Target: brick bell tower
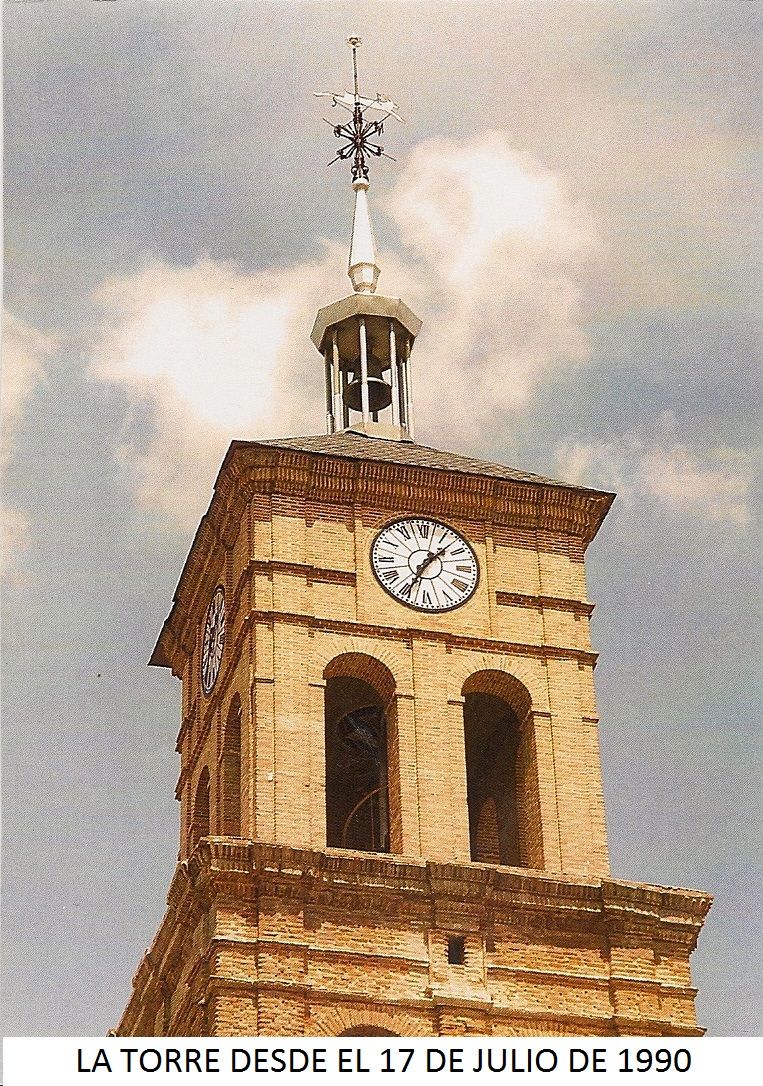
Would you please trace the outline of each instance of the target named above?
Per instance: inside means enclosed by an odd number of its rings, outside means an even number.
[[[334,129],[352,166],[355,207],[349,265],[353,294],[319,311],[311,337],[324,362],[327,436],[231,443],[187,560],[150,664],[169,668],[183,682],[177,793],[181,810],[180,853],[162,925],[137,971],[118,1035],[698,1035],[689,960],[711,899],[699,892],[616,881],[609,874],[591,649],[584,558],[614,496],[422,446],[413,441],[410,356],[421,322],[401,300],[375,293],[379,272],[367,206],[369,142],[397,108],[385,98],[364,99],[355,91],[331,97],[352,119]]]

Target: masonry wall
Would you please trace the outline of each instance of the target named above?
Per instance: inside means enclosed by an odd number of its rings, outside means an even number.
[[[164,924],[136,979],[134,993],[118,1031],[122,1035],[336,1035],[350,1029],[406,1035],[698,1035],[687,962],[710,900],[694,893],[599,880],[565,879],[475,865],[440,865],[334,850],[328,853],[213,838],[198,849],[187,868],[176,875]],[[448,942],[455,937],[465,940],[464,964],[448,963]]]
[[[224,469],[209,513],[199,528],[155,662],[170,665],[183,684],[178,795],[181,807],[180,863],[169,891],[167,915],[137,974],[120,1035],[337,1035],[348,1031],[402,1035],[695,1034],[697,1030],[688,962],[710,900],[704,894],[619,883],[609,879],[591,644],[583,556],[601,510],[584,497],[536,487],[495,488],[488,480],[408,472],[389,465],[358,465],[258,451]],[[327,676],[345,667],[354,675],[385,674],[393,856],[326,848],[324,701]],[[475,689],[504,699],[519,730],[514,782],[522,799],[518,822],[523,869],[471,863],[464,735],[464,699]],[[447,614],[422,614],[388,597],[373,576],[368,552],[380,528],[405,514],[440,519],[466,536],[481,566],[478,589],[466,604]],[[241,703],[240,838],[224,838],[227,776],[222,771],[224,728],[232,706]],[[200,658],[206,607],[219,584],[226,598],[226,642],[218,681],[207,697],[200,686]],[[200,840],[193,810],[200,780],[210,773],[210,835]],[[451,939],[464,939],[464,964],[447,961]]]
[[[317,506],[306,498],[277,494],[252,496],[232,545],[218,547],[207,583],[225,585],[227,607],[226,647],[221,675],[210,697],[203,695],[198,674],[206,603],[200,594],[194,646],[183,673],[184,722],[179,741],[181,755],[182,855],[191,854],[190,830],[196,783],[205,764],[213,781],[214,831],[219,832],[221,803],[216,774],[227,707],[238,694],[242,708],[242,831],[254,838],[305,847],[325,845],[325,775],[323,727],[324,670],[333,658],[349,651],[381,660],[394,675],[397,740],[400,748],[399,811],[403,854],[441,859],[469,860],[469,848],[463,732],[463,683],[476,671],[495,670],[510,675],[527,689],[533,715],[524,724],[524,774],[535,779],[533,812],[540,822],[523,827],[533,855],[545,870],[604,874],[608,869],[589,621],[592,608],[586,598],[582,546],[577,538],[537,530],[511,529],[448,514],[446,503],[434,510],[410,509],[411,514],[433,513],[464,534],[477,553],[482,579],[472,600],[446,614],[422,614],[399,604],[381,589],[371,571],[369,553],[375,535],[391,518],[387,511],[354,505]]]

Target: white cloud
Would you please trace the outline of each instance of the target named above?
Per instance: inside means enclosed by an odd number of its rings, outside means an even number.
[[[499,278],[519,274],[527,264],[550,267],[560,266],[592,245],[593,237],[578,209],[573,208],[559,177],[511,147],[504,133],[493,131],[480,134],[467,143],[431,139],[417,146],[393,193],[392,210],[404,242],[419,256],[430,262],[437,273],[462,289],[469,289],[474,278],[495,271],[493,264],[501,264],[513,249],[522,255],[521,267],[504,267]]]
[[[753,471],[752,458],[745,452],[725,446],[698,449],[674,439],[672,420],[668,415],[661,420],[658,434],[650,440],[630,432],[613,441],[561,444],[555,453],[563,477],[569,481],[616,490],[621,507],[633,509],[648,502],[708,521],[743,528],[750,520],[749,502]]]
[[[108,318],[91,362],[91,376],[126,388],[132,407],[117,452],[134,475],[139,499],[185,528],[196,522],[208,498],[217,469],[230,439],[274,436],[291,432],[314,432],[323,418],[321,360],[308,338],[315,310],[340,289],[334,281],[342,267],[340,254],[330,250],[323,261],[247,276],[230,266],[204,259],[186,269],[155,262],[130,278],[106,282],[97,297]]]
[[[0,445],[0,464],[4,472],[13,456],[13,447],[25,408],[36,387],[45,379],[45,367],[58,346],[55,338],[43,334],[5,309],[3,313],[2,338],[2,379],[0,385],[0,406],[2,413],[2,441]],[[23,555],[28,545],[28,519],[24,512],[3,503],[0,507],[2,519],[2,576],[7,581],[18,584],[24,582]]]
[[[455,432],[464,446],[477,447],[484,432],[497,436],[510,425],[510,414],[527,406],[538,383],[559,368],[582,362],[588,355],[579,282],[582,266],[596,248],[594,235],[557,176],[511,149],[504,135],[492,131],[464,143],[430,141],[416,148],[389,200],[388,211],[398,225],[405,250],[403,257],[381,254],[380,292],[403,297],[426,322],[413,356],[418,439],[452,446]],[[133,276],[105,283],[98,296],[106,320],[91,365],[92,376],[125,387],[135,408],[148,405],[152,426],[128,425],[119,447],[143,501],[190,527],[199,517],[228,439],[321,432],[323,420],[321,361],[308,339],[316,309],[348,293],[345,246],[327,246],[324,259],[248,276],[232,267],[205,259],[186,269],[154,262]]]
[[[12,446],[26,403],[39,383],[45,376],[45,366],[58,345],[54,337],[44,335],[6,310],[3,313],[2,337],[3,341],[2,362],[1,400],[3,429],[2,440],[2,455],[4,465],[12,455]]]
[[[558,176],[513,149],[502,132],[486,132],[463,144],[436,140],[421,144],[414,152],[393,193],[389,208],[415,264],[416,280],[409,283],[412,304],[427,321],[414,357],[417,386],[429,392],[417,398],[417,418],[431,440],[452,442],[454,432],[464,444],[474,448],[488,429],[495,437],[511,425],[511,414],[526,407],[539,383],[554,372],[585,360],[590,352],[583,319],[581,281],[586,264],[598,250],[598,241],[583,209],[573,204]]]

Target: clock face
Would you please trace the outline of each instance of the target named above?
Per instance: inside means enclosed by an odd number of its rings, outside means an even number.
[[[201,675],[202,687],[205,694],[209,694],[214,687],[219,671],[223,653],[225,632],[225,600],[223,586],[217,586],[208,608],[205,622],[201,662]]]
[[[479,574],[476,556],[466,540],[455,530],[437,521],[425,518],[404,518],[396,521],[384,528],[375,539],[371,551],[372,568],[382,587],[397,600],[418,610],[434,612],[448,611],[466,602],[476,590]]]

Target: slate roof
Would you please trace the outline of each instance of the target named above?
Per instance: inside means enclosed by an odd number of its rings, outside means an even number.
[[[330,435],[268,439],[255,442],[233,442],[233,447],[250,445],[269,446],[290,450],[336,456],[352,459],[373,459],[408,466],[429,468],[462,473],[487,476],[509,481],[567,487],[582,490],[589,489],[494,463],[439,450],[411,442],[394,441],[344,432]]]

